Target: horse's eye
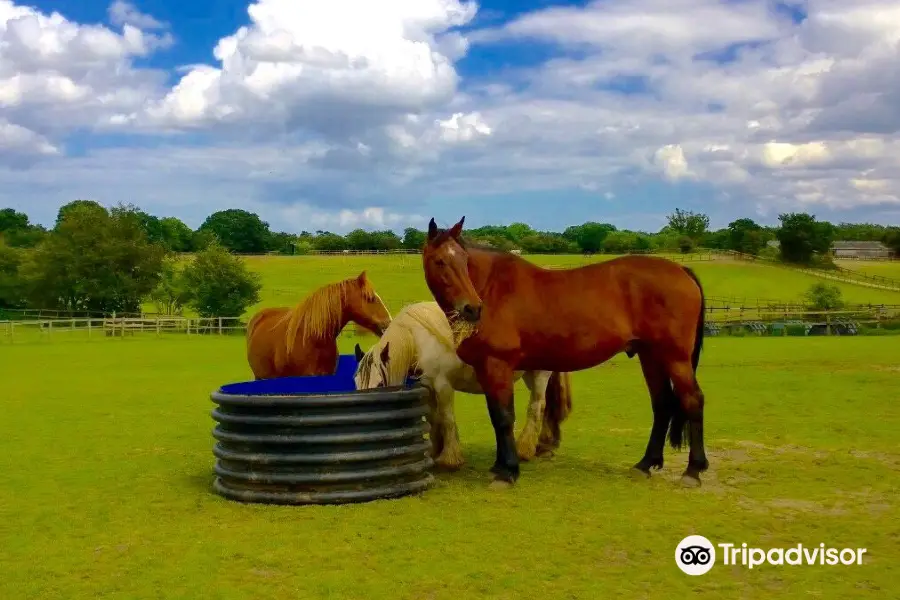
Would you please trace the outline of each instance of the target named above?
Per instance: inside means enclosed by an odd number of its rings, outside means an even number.
[[[446,266],[446,264],[444,260],[442,259],[437,259],[436,262],[437,266],[442,266],[440,267]]]

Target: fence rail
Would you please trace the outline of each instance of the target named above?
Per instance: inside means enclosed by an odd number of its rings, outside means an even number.
[[[900,334],[900,308],[879,308],[859,310],[824,311],[796,310],[767,310],[759,308],[708,306],[707,311],[707,333],[711,335],[727,334],[738,335],[749,333],[760,335],[801,335],[791,329],[803,330],[802,335],[855,335],[895,333]],[[32,341],[71,338],[120,338],[141,335],[161,336],[175,334],[188,336],[231,335],[243,335],[246,329],[246,322],[239,318],[162,317],[126,318],[103,318],[12,320],[0,321],[0,342]],[[341,336],[355,336],[368,333],[352,324],[342,331]]]
[[[871,275],[836,265],[831,269],[817,269],[787,264],[766,258],[733,251],[715,251],[719,253],[730,255],[735,259],[750,262],[756,262],[788,269],[824,279],[895,291],[900,291],[900,280],[890,278],[878,275]]]

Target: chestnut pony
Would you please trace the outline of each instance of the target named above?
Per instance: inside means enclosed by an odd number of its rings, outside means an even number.
[[[422,256],[426,284],[462,340],[456,351],[460,359],[473,367],[484,392],[496,439],[495,484],[508,485],[518,480],[520,469],[513,436],[514,413],[513,374],[515,370],[576,371],[594,367],[625,351],[629,358],[638,355],[651,399],[653,423],[644,456],[633,468],[644,475],[662,467],[666,432],[673,449],[681,448],[686,436],[690,448],[687,467],[680,480],[685,487],[700,486],[700,473],[709,468],[703,441],[704,396],[695,377],[703,340],[706,297],[696,276],[690,269],[659,257],[633,255],[571,269],[557,270],[543,269],[514,254],[484,249],[461,239],[464,217],[449,230],[439,230],[432,218]]]
[[[256,380],[280,377],[334,374],[337,365],[338,351],[336,338],[351,320],[379,337],[391,322],[391,315],[363,271],[359,276],[323,286],[312,293],[300,303],[293,307],[264,308],[255,314],[248,323],[246,336],[248,361]]]

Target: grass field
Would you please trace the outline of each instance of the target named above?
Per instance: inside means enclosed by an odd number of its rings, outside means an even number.
[[[835,260],[836,264],[842,267],[863,273],[872,276],[879,276],[897,280],[900,280],[900,260],[886,261],[881,261]]]
[[[261,274],[263,285],[260,302],[249,309],[248,314],[263,306],[294,304],[316,288],[329,282],[356,275],[363,270],[367,270],[376,288],[393,312],[412,302],[432,299],[423,279],[420,256],[412,255],[395,256],[299,257],[246,257],[249,268]],[[808,287],[823,280],[814,276],[767,265],[723,260],[685,263],[697,272],[708,296],[744,299],[755,303],[757,299],[799,303]],[[870,288],[848,283],[835,283],[841,289],[844,300],[849,303],[900,304],[900,292]],[[589,259],[581,256],[528,256],[528,260],[544,265],[573,266],[611,258],[602,256]]]
[[[554,459],[526,464],[518,487],[502,493],[487,490],[493,456],[493,436],[482,397],[457,395],[457,410],[468,466],[420,497],[351,506],[298,508],[249,506],[220,499],[211,490],[213,460],[209,392],[224,383],[248,378],[241,337],[200,337],[0,345],[4,392],[0,447],[3,462],[0,495],[0,598],[7,599],[322,599],[649,598],[892,598],[900,597],[900,515],[896,506],[900,465],[900,410],[896,401],[898,344],[892,338],[809,338],[709,339],[698,374],[707,396],[707,446],[712,466],[699,490],[682,490],[675,485],[687,455],[666,449],[666,468],[648,481],[632,481],[625,472],[643,453],[652,416],[638,364],[621,356],[603,366],[574,374],[574,413],[564,428],[563,447]],[[815,546],[866,547],[863,566],[714,567],[708,575],[693,578],[680,573],[673,561],[676,543],[693,532],[720,541],[762,547]],[[399,296],[418,291],[414,270],[398,272],[372,261],[369,269],[377,285]],[[287,258],[270,267],[269,282],[302,290],[317,284],[292,275],[292,263]],[[319,278],[321,282],[359,270],[350,261]],[[697,269],[714,288],[717,266]],[[356,340],[346,337],[340,345],[348,353]]]

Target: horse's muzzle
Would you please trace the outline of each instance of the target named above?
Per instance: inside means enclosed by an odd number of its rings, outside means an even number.
[[[480,320],[482,311],[482,305],[480,304],[476,306],[469,304],[465,304],[459,311],[460,316],[466,321],[474,324]]]

